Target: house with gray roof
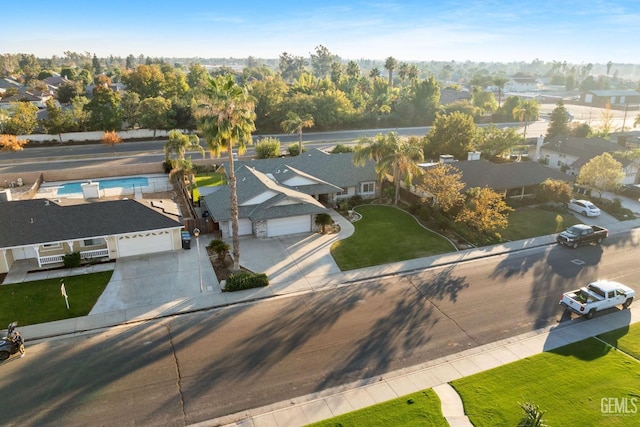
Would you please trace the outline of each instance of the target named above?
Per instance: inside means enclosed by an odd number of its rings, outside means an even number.
[[[595,157],[599,156],[606,152],[612,154],[622,165],[625,176],[620,184],[633,184],[638,182],[638,177],[639,165],[634,161],[617,157],[613,154],[618,151],[623,151],[626,147],[600,137],[587,138],[559,135],[549,140],[548,142],[543,144],[541,139],[537,142],[535,159],[536,158],[544,162],[544,164],[551,168],[564,171],[570,175],[577,176],[581,168],[589,161]]]
[[[152,200],[117,200],[66,205],[47,199],[23,200],[0,202],[0,273],[7,273],[15,261],[22,260],[32,260],[34,268],[43,268],[62,263],[64,255],[78,251],[83,259],[114,259],[129,256],[181,249],[181,232],[183,225],[177,212],[163,209],[162,204]]]
[[[374,162],[368,162],[362,167],[353,166],[353,153],[330,154],[316,149],[311,149],[299,156],[270,159],[258,159],[245,162],[239,161],[234,163],[236,176],[239,211],[239,234],[260,237],[271,237],[290,234],[312,232],[315,227],[315,215],[322,213],[326,213],[342,199],[358,195],[364,198],[371,198],[377,196],[377,186]],[[201,206],[219,225],[223,237],[231,236],[231,222],[229,192],[228,186],[210,188],[213,192],[207,194],[206,189],[200,189],[202,197]],[[224,164],[226,171],[229,164]]]

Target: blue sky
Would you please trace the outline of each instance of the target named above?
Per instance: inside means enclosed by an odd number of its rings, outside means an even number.
[[[27,6],[19,1],[3,5],[0,32],[0,53],[32,53],[38,56],[63,56],[64,51],[90,52],[102,57],[112,55],[125,57],[129,54],[164,57],[237,57],[277,58],[283,52],[306,57],[320,44],[344,59],[383,59],[391,55],[400,61],[440,60],[501,62],[543,60],[576,63],[640,63],[640,0],[614,1],[581,0],[525,1],[487,0],[483,1],[445,0],[299,1],[265,0],[222,1],[188,0],[165,1],[113,0],[106,2],[29,0]]]

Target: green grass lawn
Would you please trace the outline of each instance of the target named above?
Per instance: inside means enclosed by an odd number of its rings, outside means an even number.
[[[572,225],[580,223],[581,222],[570,213],[558,213],[538,208],[530,207],[525,208],[521,208],[509,214],[509,224],[507,229],[501,233],[502,237],[507,240],[512,241],[520,240],[545,235],[558,233]]]
[[[194,202],[198,201],[200,197],[198,187],[216,186],[223,185],[227,184],[225,173],[221,173],[209,172],[196,175],[194,180],[195,186],[193,194]]]
[[[327,427],[396,426],[400,427],[409,426],[416,426],[445,427],[449,425],[442,415],[440,401],[435,392],[431,388],[423,391],[349,413],[316,423],[312,424],[313,427]]]
[[[466,412],[474,426],[516,426],[524,414],[518,403],[531,402],[536,404],[545,412],[544,419],[550,426],[640,426],[640,358],[636,361],[593,337],[557,349],[451,382],[463,400]],[[311,425],[324,427],[341,426],[432,426],[447,425],[442,416],[438,398],[431,388],[420,392],[329,419]],[[626,328],[599,335],[600,339],[615,344],[627,354],[640,355],[640,324],[633,324]],[[636,399],[637,413],[624,416],[602,415],[601,402],[603,398]],[[410,398],[414,401],[413,405],[406,404]]]
[[[353,223],[355,228],[354,234],[346,239],[335,242],[331,248],[331,254],[342,271],[445,253],[451,252],[455,250],[450,242],[442,237],[424,228],[409,214],[395,207],[374,205],[357,207],[356,211],[362,215],[362,219]]]
[[[452,382],[452,386],[458,391],[464,403],[465,411],[475,426],[516,426],[523,415],[518,403],[533,402],[545,412],[544,419],[550,426],[605,426],[640,425],[640,413],[630,416],[610,416],[601,412],[601,398],[636,398],[640,407],[640,362],[612,349],[594,337],[567,346]]]
[[[88,315],[107,285],[112,275],[112,271],[64,277],[65,288],[69,299],[69,310],[67,310],[64,298],[61,293],[61,284],[59,278],[4,285],[0,286],[0,328],[5,328],[10,322],[18,320],[20,326],[42,323]]]

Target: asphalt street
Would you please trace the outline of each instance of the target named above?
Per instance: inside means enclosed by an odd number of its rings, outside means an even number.
[[[627,232],[612,236],[603,246],[587,246],[574,250],[553,245],[381,279],[370,280],[322,292],[308,293],[179,316],[58,339],[29,343],[26,359],[12,359],[0,366],[0,392],[4,397],[3,414],[17,425],[71,425],[179,425],[190,424],[257,407],[407,367],[564,321],[558,301],[561,293],[593,279],[604,277],[634,285],[640,269],[636,259],[639,232]]]

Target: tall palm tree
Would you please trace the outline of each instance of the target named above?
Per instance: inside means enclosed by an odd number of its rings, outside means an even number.
[[[389,87],[392,87],[393,81],[393,72],[397,67],[398,63],[396,59],[390,56],[390,57],[386,58],[385,62],[384,67],[388,72],[389,77],[388,79],[388,83]]]
[[[186,174],[189,179],[191,197],[193,201],[193,191],[194,187],[193,172],[195,168],[190,157],[185,160],[185,153],[188,151],[199,151],[205,158],[205,150],[200,144],[200,140],[197,135],[186,135],[175,129],[169,132],[169,138],[164,147],[166,161],[170,161],[172,169],[170,173],[170,177],[176,176],[182,180]],[[174,160],[172,157],[176,157]]]
[[[281,124],[284,131],[288,133],[297,133],[299,137],[299,155],[301,155],[303,151],[302,142],[302,132],[303,128],[309,128],[315,125],[313,117],[309,114],[305,114],[302,118],[296,113],[291,111],[287,113],[286,118]]]
[[[239,271],[240,267],[239,238],[238,231],[238,213],[237,186],[233,155],[233,147],[237,144],[237,150],[240,155],[246,151],[246,144],[252,144],[251,132],[255,130],[255,100],[249,93],[250,87],[238,85],[233,76],[229,74],[224,76],[209,77],[206,85],[197,101],[195,116],[198,122],[198,127],[209,147],[211,154],[216,157],[226,151],[228,155],[229,173],[230,205],[232,225],[233,253],[234,262],[233,271]]]
[[[379,133],[374,141],[369,138],[362,138],[356,146],[352,160],[353,164],[360,167],[364,166],[368,160],[374,161],[377,165],[388,153],[392,152],[392,147],[387,136]],[[376,169],[376,172],[378,176],[379,183],[378,187],[379,191],[379,200],[382,201],[382,183],[384,179],[385,173]]]
[[[408,190],[412,184],[413,177],[422,174],[422,169],[418,166],[418,162],[423,160],[423,150],[418,138],[408,139],[401,139],[395,134],[390,134],[391,143],[393,147],[393,151],[382,158],[375,168],[378,170],[385,171],[392,174],[393,180],[395,187],[395,194],[394,205],[398,205],[400,190],[400,184],[403,180]]]
[[[504,88],[504,85],[510,80],[503,76],[498,76],[493,79],[493,83],[498,89],[498,108],[502,107],[501,106],[501,100],[502,92]]]
[[[533,119],[537,119],[539,111],[539,106],[536,100],[525,100],[520,102],[514,108],[512,112],[514,118],[518,119],[522,123],[524,123],[523,139],[526,140],[526,132],[529,121]]]
[[[376,171],[381,182],[385,175],[391,175],[395,186],[395,197],[394,204],[397,205],[399,198],[400,182],[404,180],[408,188],[411,184],[414,175],[419,175],[423,172],[417,164],[417,162],[423,159],[423,151],[418,139],[412,139],[408,140],[399,138],[397,134],[391,132],[386,135],[378,135],[375,141],[371,141],[366,139],[361,140],[354,153],[353,162],[356,166],[363,166],[366,160],[373,160],[376,164]]]

